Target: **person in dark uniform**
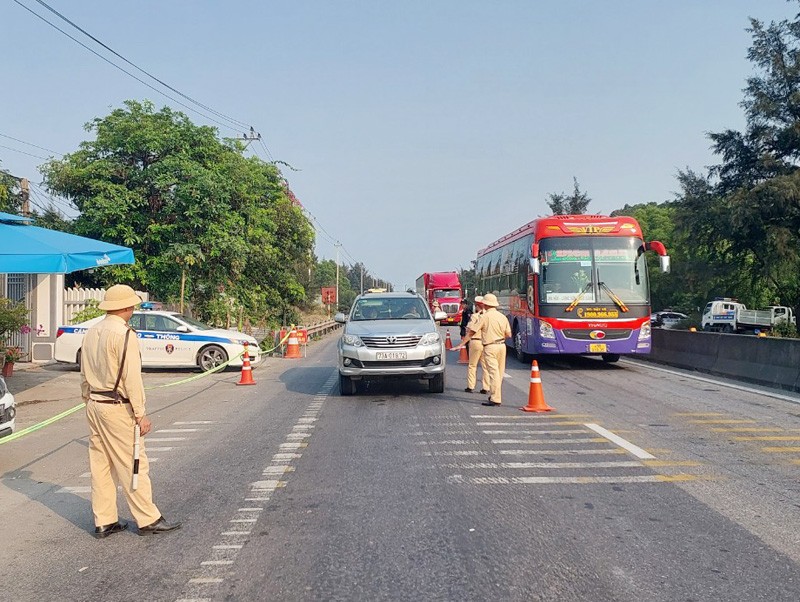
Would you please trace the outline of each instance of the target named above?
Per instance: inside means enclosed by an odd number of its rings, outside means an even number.
[[[462,316],[460,323],[460,336],[463,338],[467,333],[467,324],[468,324],[473,312],[471,307],[468,301],[465,297],[461,302],[461,306]]]

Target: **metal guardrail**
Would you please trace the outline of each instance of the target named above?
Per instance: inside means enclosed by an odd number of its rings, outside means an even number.
[[[325,335],[342,326],[341,324],[331,320],[322,322],[309,326],[298,327],[307,330],[309,339],[314,339]]]

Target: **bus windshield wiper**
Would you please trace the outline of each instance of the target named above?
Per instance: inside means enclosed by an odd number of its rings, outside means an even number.
[[[582,297],[592,288],[593,284],[590,280],[584,288],[576,297],[565,310],[567,312],[572,312],[575,308],[580,302]]]
[[[628,312],[629,308],[625,304],[604,282],[599,282],[600,289],[605,291],[609,296],[619,307],[622,312]]]

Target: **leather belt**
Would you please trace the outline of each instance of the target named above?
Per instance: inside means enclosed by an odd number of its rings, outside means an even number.
[[[105,400],[91,399],[98,403],[117,404],[130,403],[130,400],[113,391],[91,391],[90,394],[95,394],[107,396],[113,398],[111,399]],[[117,399],[112,399],[117,395]]]
[[[484,346],[493,345],[503,343],[505,343],[505,339],[501,339],[499,340],[493,341],[488,343],[484,343]]]

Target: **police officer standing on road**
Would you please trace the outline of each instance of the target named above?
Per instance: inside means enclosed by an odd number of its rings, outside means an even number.
[[[476,310],[471,316],[469,323],[466,327],[466,336],[462,338],[461,344],[457,347],[460,349],[465,344],[467,345],[469,361],[467,372],[467,386],[464,392],[472,392],[476,386],[477,378],[477,369],[479,362],[482,369],[482,384],[480,392],[484,394],[489,392],[489,386],[488,373],[483,352],[483,344],[480,337],[475,334],[479,329],[479,325],[484,312],[482,302],[484,297],[478,296],[474,299]]]
[[[153,502],[148,460],[142,443],[138,463],[138,487],[133,488],[135,426],[139,427],[142,437],[151,431],[152,425],[145,413],[145,394],[142,380],[140,350],[137,336],[128,323],[141,300],[131,287],[124,285],[115,285],[107,289],[99,308],[106,311],[106,317],[86,332],[81,349],[81,388],[90,430],[89,453],[91,476],[91,499],[95,525],[95,537],[102,538],[127,529],[127,522],[118,520],[117,497],[117,484],[121,486],[140,535],[160,534],[180,528],[180,523],[167,523]]]
[[[483,355],[485,359],[489,382],[489,398],[481,405],[496,406],[502,404],[502,383],[505,371],[506,351],[505,341],[512,336],[510,325],[505,315],[498,311],[499,302],[494,294],[489,293],[483,296],[481,303],[485,310],[474,333],[470,332],[465,340],[460,343],[459,349],[473,336],[480,337],[483,345]]]

